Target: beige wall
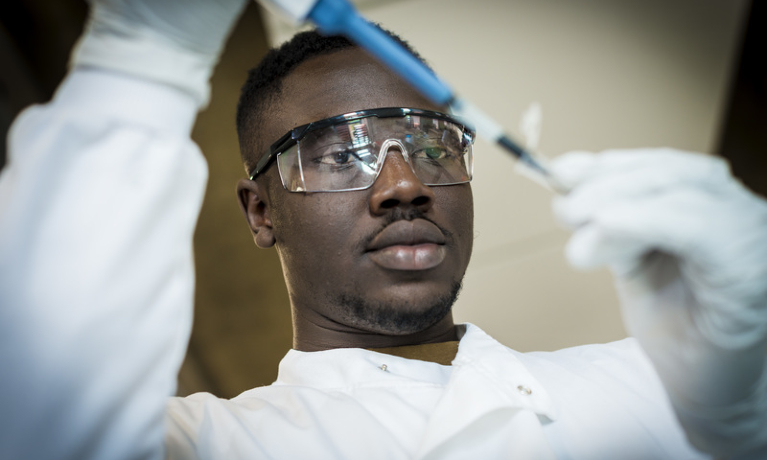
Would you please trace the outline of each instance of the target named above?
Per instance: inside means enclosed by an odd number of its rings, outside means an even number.
[[[543,126],[539,150],[551,156],[574,149],[597,151],[609,148],[665,146],[710,153],[717,138],[730,73],[748,3],[744,0],[653,0],[649,1],[525,0],[501,1],[402,0],[398,1],[363,1],[358,5],[365,16],[398,33],[411,42],[456,91],[474,102],[515,133],[524,109],[537,100],[543,107]],[[570,268],[562,256],[567,233],[557,227],[550,213],[551,194],[513,172],[513,161],[481,140],[476,147],[475,196],[476,222],[475,251],[456,310],[456,320],[476,323],[506,344],[521,350],[545,349],[618,339],[625,336],[608,271],[578,272]],[[266,15],[273,45],[282,41],[294,33],[286,24]]]

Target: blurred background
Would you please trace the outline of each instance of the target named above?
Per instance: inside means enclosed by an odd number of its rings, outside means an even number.
[[[411,42],[448,83],[516,134],[525,109],[537,102],[544,112],[539,149],[550,157],[571,150],[665,146],[727,156],[741,181],[760,194],[767,195],[767,7],[764,2],[741,0],[471,0],[362,0],[355,2],[363,14]],[[226,398],[275,380],[278,362],[291,346],[292,337],[288,299],[275,250],[256,249],[235,199],[235,183],[245,174],[239,161],[234,114],[240,86],[267,49],[289,38],[297,29],[252,3],[236,28],[213,78],[211,104],[199,116],[192,135],[209,160],[209,185],[195,237],[197,280],[194,330],[179,378],[179,395],[205,390]],[[608,271],[579,272],[569,268],[562,254],[568,234],[557,226],[550,214],[551,194],[515,173],[512,159],[480,140],[475,149],[475,250],[455,312],[456,321],[476,323],[504,344],[525,352],[621,339],[625,336]],[[0,128],[4,136],[16,114],[26,106],[48,100],[65,73],[69,51],[82,30],[87,11],[85,0],[21,0],[0,5]],[[6,162],[3,143],[0,164]]]

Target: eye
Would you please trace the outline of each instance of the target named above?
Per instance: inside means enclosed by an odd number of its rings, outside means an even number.
[[[414,153],[414,156],[417,158],[434,160],[443,159],[451,156],[447,149],[443,147],[426,147]]]
[[[349,163],[355,159],[356,155],[352,151],[347,150],[343,151],[338,151],[323,155],[316,159],[317,162],[322,164],[329,165],[343,165]]]

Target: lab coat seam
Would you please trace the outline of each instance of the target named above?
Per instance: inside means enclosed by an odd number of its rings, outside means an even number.
[[[416,389],[444,389],[447,385],[427,382],[403,382],[398,380],[388,382],[372,381],[343,386],[330,386],[326,387],[318,386],[312,386],[296,384],[274,384],[274,386],[313,390],[323,392],[337,392],[346,393],[361,389],[388,389],[395,388],[399,389],[403,388]],[[237,397],[239,399],[258,396],[246,396],[242,395]]]

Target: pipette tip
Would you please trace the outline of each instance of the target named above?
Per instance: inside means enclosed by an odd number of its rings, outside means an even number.
[[[502,135],[497,139],[497,143],[516,157],[520,163],[519,172],[527,177],[557,193],[564,194],[568,193],[569,189],[559,180],[552,173],[543,157],[536,156],[531,153],[517,144],[506,135]]]
[[[512,153],[521,161],[529,167],[546,176],[550,176],[550,172],[527,151],[512,140],[507,135],[503,135],[498,138],[497,143]]]

